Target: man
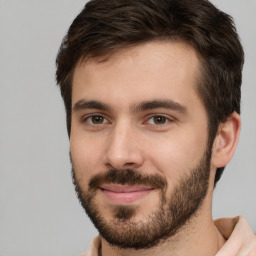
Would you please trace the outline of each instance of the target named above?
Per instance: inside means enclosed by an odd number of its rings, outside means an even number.
[[[68,132],[70,137],[70,153],[74,183],[80,201],[86,212],[98,230],[100,235],[94,241],[87,255],[198,255],[256,255],[255,239],[244,218],[212,220],[211,210],[213,190],[226,165],[231,159],[238,141],[240,129],[240,97],[241,75],[243,63],[243,50],[234,26],[231,17],[215,8],[211,3],[205,0],[95,0],[88,3],[72,24],[61,46],[57,59],[57,70],[56,75],[66,107]]]

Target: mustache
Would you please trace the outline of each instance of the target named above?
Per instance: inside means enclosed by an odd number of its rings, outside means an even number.
[[[89,182],[88,186],[91,191],[98,189],[104,184],[109,184],[111,183],[123,185],[142,185],[160,189],[165,190],[167,186],[167,182],[165,178],[158,174],[145,175],[138,171],[131,169],[128,169],[124,170],[110,170],[105,173],[101,173],[94,176],[89,180]]]

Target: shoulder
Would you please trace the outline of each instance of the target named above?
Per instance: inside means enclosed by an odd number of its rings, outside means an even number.
[[[81,256],[97,256],[99,255],[99,251],[101,247],[101,240],[100,236],[98,236],[94,238],[91,243],[86,253],[84,254],[79,255]]]
[[[216,256],[242,255],[249,256],[256,256],[256,236],[252,231],[246,219],[242,216],[239,216],[235,218],[226,218],[218,219],[214,221],[215,225],[220,232],[227,241],[221,249]],[[244,253],[246,254],[239,254]]]

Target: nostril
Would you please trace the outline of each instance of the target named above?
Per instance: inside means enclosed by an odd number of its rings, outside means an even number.
[[[137,166],[136,165],[136,164],[132,162],[124,163],[112,163],[108,162],[107,164],[106,162],[106,167],[109,169],[117,169],[122,170],[120,169],[125,169],[133,167]]]
[[[125,163],[124,167],[125,166],[131,166],[135,164],[136,163],[130,162],[129,163]]]
[[[141,159],[134,159],[136,161],[127,161],[124,159],[116,159],[111,158],[113,159],[109,159],[105,162],[105,166],[109,169],[115,169],[120,170],[130,168],[136,168],[140,167],[143,163],[143,160]]]

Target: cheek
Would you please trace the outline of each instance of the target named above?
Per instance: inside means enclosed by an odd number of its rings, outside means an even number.
[[[181,177],[189,173],[189,171],[195,167],[201,159],[206,147],[206,137],[208,136],[203,136],[196,132],[192,133],[187,131],[180,134],[176,133],[169,137],[154,143],[154,147],[147,147],[152,149],[148,154],[150,162],[152,163],[156,170],[160,172],[167,179],[168,183],[173,185],[177,183]]]
[[[99,145],[94,141],[94,143],[90,143],[91,140],[89,138],[85,138],[77,136],[72,136],[71,134],[70,141],[70,150],[72,158],[73,166],[74,167],[77,178],[81,180],[83,184],[87,184],[89,179],[100,169],[100,165],[101,153]]]

